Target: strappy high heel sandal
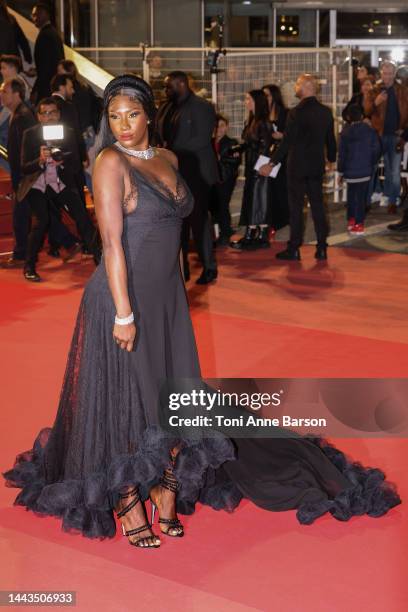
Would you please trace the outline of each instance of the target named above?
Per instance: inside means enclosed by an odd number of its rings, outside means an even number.
[[[167,518],[159,517],[159,525],[168,525],[166,530],[161,529],[162,533],[170,537],[184,537],[184,529],[182,524],[178,518]],[[160,481],[160,486],[169,490],[174,493],[177,493],[179,486],[178,482],[171,469],[166,469]],[[157,510],[155,503],[151,500],[152,509],[151,522],[153,526],[155,514]]]
[[[125,499],[134,495],[135,497],[124,508],[117,512],[117,516],[119,519],[122,517],[135,507],[141,500],[137,487],[125,494],[119,494],[119,499]],[[160,543],[157,542],[158,537],[154,534],[142,537],[141,537],[135,541],[128,540],[131,545],[142,548],[156,548],[160,547]],[[151,529],[152,525],[148,523],[145,524],[140,527],[134,529],[126,530],[122,522],[122,534],[127,537],[138,534],[146,530]]]

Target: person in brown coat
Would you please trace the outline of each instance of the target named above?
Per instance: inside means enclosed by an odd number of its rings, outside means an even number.
[[[365,114],[371,117],[371,122],[381,138],[384,161],[385,178],[384,185],[384,195],[389,207],[390,212],[395,212],[396,206],[400,193],[401,151],[400,143],[401,135],[408,126],[408,88],[396,81],[396,67],[392,62],[386,61],[381,65],[381,79],[374,88],[365,105]]]

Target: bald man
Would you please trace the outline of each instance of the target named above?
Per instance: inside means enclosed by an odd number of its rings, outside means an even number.
[[[336,160],[336,145],[333,116],[330,109],[320,103],[317,99],[318,83],[316,78],[309,74],[303,74],[297,80],[295,86],[296,97],[300,99],[299,104],[289,112],[285,134],[281,144],[271,158],[271,163],[263,167],[261,174],[269,175],[272,166],[282,161],[287,155],[288,194],[290,213],[290,239],[286,249],[275,256],[280,260],[300,260],[300,247],[303,241],[304,225],[303,220],[304,196],[307,195],[310,203],[317,240],[315,258],[319,260],[327,260],[327,246],[328,226],[323,199],[323,177],[327,159],[332,165]]]

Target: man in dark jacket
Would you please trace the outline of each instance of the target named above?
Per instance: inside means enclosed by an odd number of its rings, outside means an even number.
[[[195,95],[189,87],[187,74],[177,71],[169,74],[165,80],[167,101],[159,109],[157,120],[157,132],[160,143],[174,152],[178,158],[180,172],[194,196],[194,208],[192,214],[183,222],[182,242],[185,278],[189,279],[188,248],[190,225],[203,269],[202,273],[197,282],[199,284],[207,284],[217,278],[217,268],[210,230],[208,210],[211,189],[218,179],[217,161],[212,144],[212,137],[216,121],[215,111],[211,103]]]
[[[11,112],[8,134],[7,151],[13,189],[16,194],[21,177],[21,167],[20,163],[22,139],[24,131],[37,123],[31,109],[24,103],[25,93],[25,85],[19,78],[14,78],[3,83],[1,89],[1,101]],[[26,257],[30,218],[30,213],[27,199],[20,201],[15,200],[13,210],[13,227],[15,242],[12,256],[6,263],[6,267],[22,267]]]
[[[37,3],[32,10],[32,19],[39,31],[34,48],[34,57],[37,74],[37,78],[34,84],[32,95],[32,99],[34,103],[50,95],[50,81],[57,72],[57,67],[60,60],[64,58],[64,51],[61,39],[57,31],[50,21],[50,8],[45,4]]]
[[[77,175],[77,179],[79,192],[85,204],[84,190],[84,170],[89,164],[87,152],[84,139],[82,134],[77,107],[73,104],[72,99],[75,92],[74,89],[73,79],[70,75],[60,74],[56,74],[51,81],[51,87],[52,97],[56,100],[59,107],[61,118],[61,122],[74,130],[77,142],[78,154],[82,164]]]
[[[304,197],[306,194],[310,203],[317,240],[316,259],[323,260],[327,258],[327,244],[328,228],[323,199],[323,176],[325,171],[326,155],[329,162],[334,165],[337,153],[333,117],[329,108],[321,104],[316,98],[318,87],[317,79],[309,74],[302,74],[296,82],[296,95],[301,102],[289,113],[284,137],[280,146],[271,157],[272,165],[279,163],[287,156],[288,195],[290,212],[290,238],[287,248],[275,256],[282,260],[300,260],[300,247],[303,241],[303,219]],[[261,174],[268,175],[272,166],[268,164],[262,168]]]
[[[60,119],[59,110],[53,98],[46,98],[40,102],[38,109],[38,118],[41,123],[26,131],[23,136],[21,166],[24,177],[19,186],[18,199],[28,198],[33,218],[33,222],[29,240],[28,249],[24,272],[25,278],[30,281],[37,282],[41,279],[35,269],[37,259],[50,219],[49,206],[59,208],[64,207],[75,221],[80,235],[83,239],[88,250],[93,253],[97,264],[99,257],[99,248],[96,241],[96,231],[89,217],[78,192],[76,178],[80,162],[78,156],[75,135],[72,129],[64,126],[64,138],[59,142],[58,146],[62,154],[57,157],[52,151],[52,143],[44,141],[43,134],[43,125],[57,125]],[[70,245],[62,244],[70,253],[72,249],[79,251],[80,247],[76,244]]]

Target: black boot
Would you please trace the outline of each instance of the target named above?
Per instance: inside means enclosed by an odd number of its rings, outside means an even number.
[[[280,260],[295,261],[299,261],[301,260],[300,251],[298,248],[294,248],[289,246],[286,249],[276,254],[276,258]]]
[[[259,233],[255,241],[256,243],[256,248],[268,248],[270,247],[269,236],[269,228],[267,227],[264,227],[260,228]]]
[[[257,228],[251,228],[247,226],[245,234],[242,238],[237,241],[230,242],[230,247],[236,250],[251,250],[257,248],[256,245]]]
[[[315,259],[320,260],[320,261],[327,260],[327,246],[320,245],[317,245],[315,255]]]
[[[209,284],[217,279],[218,273],[216,269],[203,269],[203,270],[200,276],[196,281],[196,284],[201,285]]]
[[[404,232],[408,231],[408,209],[406,209],[403,214],[403,216],[400,221],[396,223],[390,224],[387,226],[389,230],[395,231],[399,231]]]

